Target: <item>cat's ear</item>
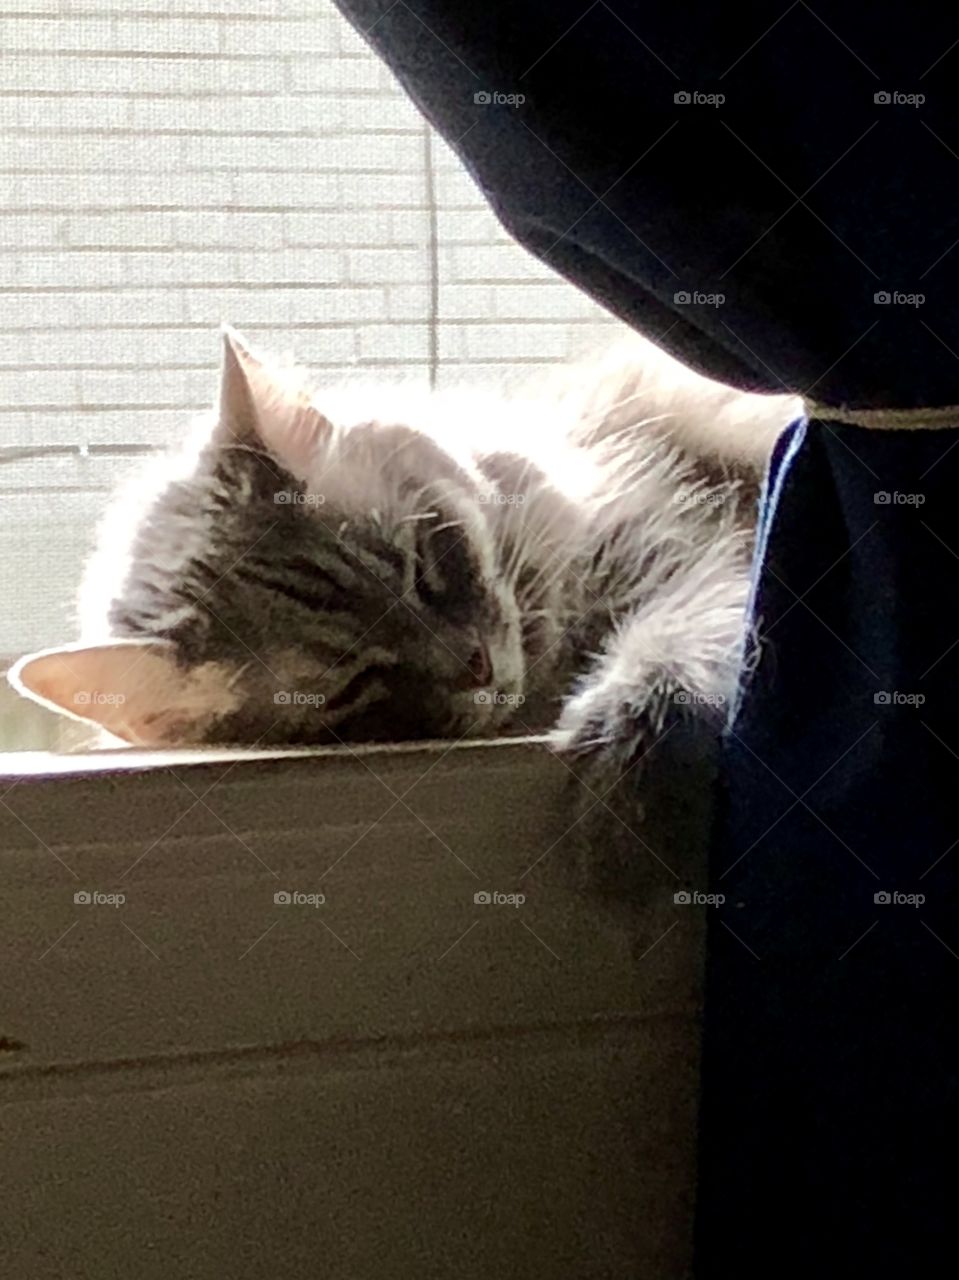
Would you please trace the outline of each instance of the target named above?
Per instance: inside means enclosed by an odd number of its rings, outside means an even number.
[[[298,479],[307,479],[319,452],[332,433],[332,425],[313,404],[307,385],[306,372],[288,364],[280,364],[255,351],[235,329],[225,323],[222,327],[223,346],[217,434],[221,441],[232,439],[256,447],[264,448]]]
[[[20,659],[8,672],[8,680],[18,691],[52,710],[92,723],[137,746],[152,746],[199,741],[198,727],[234,708],[235,701],[224,673],[211,664],[191,670],[178,666],[173,646],[161,641],[118,640],[92,646],[76,645],[42,651]]]

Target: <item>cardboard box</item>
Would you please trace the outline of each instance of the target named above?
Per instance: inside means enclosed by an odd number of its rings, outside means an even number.
[[[29,753],[0,759],[0,1092],[4,1200],[0,1236],[4,1274],[24,1280],[84,1277],[404,1280],[411,1278],[676,1277],[688,1274],[693,1184],[701,934],[696,915],[659,902],[627,909],[584,891],[565,871],[572,839],[569,770],[536,739],[490,743],[259,754],[110,752],[78,758]]]

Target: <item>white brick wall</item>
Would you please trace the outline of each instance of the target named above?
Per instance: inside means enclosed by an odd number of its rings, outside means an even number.
[[[438,254],[438,316],[432,316],[426,125],[378,59],[324,0],[0,0],[0,457],[0,658],[71,636],[70,600],[96,517],[112,484],[137,451],[173,439],[187,417],[213,399],[220,319],[229,319],[266,345],[289,349],[328,378],[430,378],[431,326],[438,323],[438,380],[512,378],[534,365],[565,358],[613,322],[506,238],[448,146],[432,139]]]

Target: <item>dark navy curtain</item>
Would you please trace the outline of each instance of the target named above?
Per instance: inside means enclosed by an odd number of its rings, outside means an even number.
[[[746,388],[802,392],[820,407],[781,441],[767,486],[753,606],[766,637],[757,673],[730,729],[711,874],[727,905],[710,915],[696,1262],[698,1277],[939,1275],[952,1267],[955,1189],[959,814],[959,416],[935,412],[959,404],[959,12],[944,5],[682,4],[608,0],[339,0],[341,8],[387,60],[424,112],[459,152],[511,234],[606,307],[700,370]],[[906,430],[850,425],[847,409],[923,409]]]

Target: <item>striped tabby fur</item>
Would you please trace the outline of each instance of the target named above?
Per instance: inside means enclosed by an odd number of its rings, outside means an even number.
[[[794,400],[737,393],[692,374],[640,338],[521,394],[495,397],[476,393],[312,392],[303,373],[271,362],[226,329],[220,404],[182,449],[151,466],[109,511],[80,594],[81,643],[24,659],[14,675],[23,690],[129,741],[151,745],[188,743],[297,744],[478,736],[554,727],[556,742],[576,754],[609,747],[626,761],[677,701],[707,705],[733,695],[739,663],[757,487],[772,440],[800,409]]]

